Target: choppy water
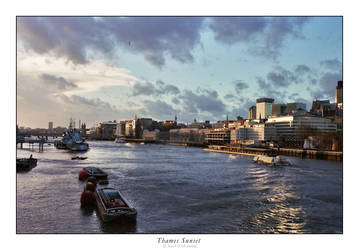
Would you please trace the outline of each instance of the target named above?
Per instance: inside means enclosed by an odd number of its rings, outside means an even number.
[[[17,173],[17,233],[211,233],[342,233],[343,223],[343,194],[342,163],[310,159],[288,158],[294,166],[282,168],[275,168],[254,164],[251,157],[208,152],[198,148],[165,145],[117,144],[112,142],[90,141],[90,150],[80,155],[89,157],[82,161],[71,160],[71,156],[78,154],[56,149],[51,145],[45,145],[43,154],[26,148],[17,150],[18,157],[27,157],[31,154],[38,159],[37,167],[26,173]],[[104,224],[97,215],[96,210],[88,211],[80,208],[80,198],[84,183],[78,180],[78,172],[85,166],[94,166],[103,168],[109,175],[109,186],[118,188],[134,206],[138,212],[137,223],[122,225],[118,223]]]

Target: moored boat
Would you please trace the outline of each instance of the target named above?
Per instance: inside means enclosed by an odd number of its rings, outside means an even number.
[[[125,143],[127,142],[119,137],[116,137],[114,141],[116,143]]]
[[[128,220],[135,221],[137,217],[137,212],[124,197],[121,192],[113,188],[101,188],[96,190],[96,201],[100,217],[105,222],[117,220],[121,220],[126,221]]]
[[[98,180],[103,179],[107,179],[108,174],[101,169],[100,168],[92,167],[87,167],[83,168],[83,171],[87,172],[89,178],[90,176],[94,177]]]
[[[273,166],[288,166],[291,164],[280,156],[272,156],[260,155],[256,155],[258,156],[254,156],[253,161],[256,163],[268,165]]]
[[[70,159],[74,160],[84,160],[88,158],[86,157],[75,156]]]
[[[18,172],[23,171],[27,171],[31,169],[37,165],[37,159],[32,157],[32,155],[31,154],[29,158],[20,158],[16,159],[16,171]]]

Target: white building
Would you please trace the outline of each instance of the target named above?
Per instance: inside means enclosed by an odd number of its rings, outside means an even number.
[[[276,131],[275,127],[266,125],[267,124],[257,124],[259,125],[254,125],[250,127],[241,127],[235,130],[235,134],[236,140],[242,140],[240,141],[249,140],[253,140],[266,141],[275,140],[276,138]]]
[[[276,135],[284,139],[291,139],[296,140],[300,138],[301,134],[305,134],[312,133],[313,129],[315,129],[321,132],[337,132],[337,125],[329,119],[319,117],[304,115],[287,115],[289,116],[273,117],[267,119],[266,124],[272,124],[276,129]]]

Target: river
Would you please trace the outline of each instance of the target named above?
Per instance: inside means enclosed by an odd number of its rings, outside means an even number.
[[[45,144],[43,152],[28,149],[25,143],[24,149],[17,149],[17,157],[29,157],[31,153],[38,161],[38,165],[29,172],[17,173],[16,194],[16,221],[17,233],[147,233],[151,234],[160,233],[220,234],[255,233],[343,233],[343,166],[342,162],[287,157],[293,166],[277,168],[254,164],[251,157],[209,152],[199,148],[154,144],[116,143],[109,141],[89,141],[90,150],[80,154],[56,149],[53,145]],[[128,224],[112,223],[103,223],[98,216],[96,210],[87,210],[80,208],[80,198],[84,183],[78,180],[78,171],[87,166],[100,167],[109,174],[109,186],[118,188],[138,211],[137,223]],[[87,160],[70,160],[73,155],[87,156]]]

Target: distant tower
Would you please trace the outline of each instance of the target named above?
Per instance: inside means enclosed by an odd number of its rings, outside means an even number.
[[[175,118],[174,118],[177,123],[177,115],[175,113]]]
[[[225,126],[223,127],[228,128],[229,126],[228,114],[228,112],[226,116]]]
[[[72,118],[70,118],[69,129],[72,129],[73,127],[73,122]]]
[[[50,131],[50,133],[53,129],[53,122],[50,121],[48,124],[48,131]]]

